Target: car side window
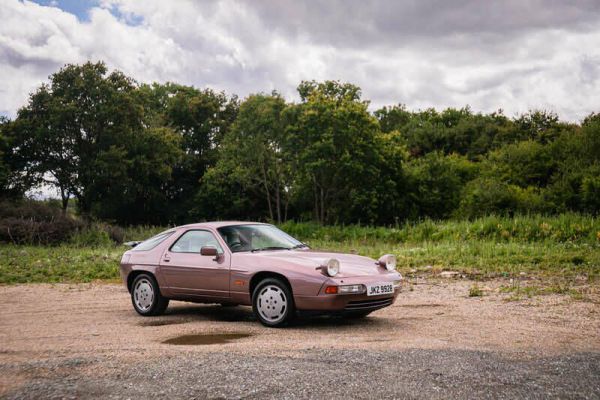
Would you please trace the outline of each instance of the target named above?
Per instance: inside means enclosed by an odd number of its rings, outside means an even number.
[[[171,252],[180,253],[200,253],[201,248],[207,246],[212,246],[216,247],[218,252],[223,253],[222,248],[216,238],[211,232],[203,230],[190,230],[183,234],[172,246],[170,250]]]
[[[132,249],[132,251],[145,251],[153,249],[175,232],[171,231],[169,232],[164,232],[142,242]]]

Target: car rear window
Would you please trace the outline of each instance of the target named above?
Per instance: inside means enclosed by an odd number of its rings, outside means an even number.
[[[174,231],[167,232],[161,233],[151,238],[146,240],[134,247],[132,251],[145,251],[150,250],[154,248],[174,233]]]

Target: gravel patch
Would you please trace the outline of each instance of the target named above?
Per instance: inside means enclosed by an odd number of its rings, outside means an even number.
[[[545,358],[511,359],[491,352],[411,349],[402,351],[317,350],[305,352],[301,355],[249,356],[222,352],[198,354],[181,354],[175,357],[136,362],[123,366],[116,360],[81,359],[28,363],[17,365],[1,365],[0,372],[10,368],[32,376],[28,382],[17,389],[5,394],[6,399],[70,398],[162,398],[231,399],[394,398],[436,399],[440,398],[495,399],[600,398],[600,353],[584,353]],[[102,363],[102,373],[88,367]]]
[[[600,311],[597,301],[575,301],[567,296],[552,295],[508,302],[505,295],[494,290],[504,282],[485,282],[490,288],[483,297],[469,298],[468,291],[473,282],[464,281],[438,282],[417,285],[401,294],[397,302],[363,320],[336,318],[303,318],[283,330],[264,328],[256,321],[248,307],[226,307],[173,302],[164,316],[153,318],[139,317],[132,309],[126,290],[121,285],[25,285],[0,287],[0,348],[0,398],[19,399],[62,398],[195,398],[199,399],[246,398],[254,399],[369,398],[508,398],[600,398]]]

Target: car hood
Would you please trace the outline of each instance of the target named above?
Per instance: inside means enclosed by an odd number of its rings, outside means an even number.
[[[376,260],[358,255],[310,250],[303,250],[288,250],[264,251],[253,253],[244,253],[247,257],[255,259],[255,261],[267,261],[275,262],[280,266],[289,265],[300,266],[312,271],[315,271],[318,266],[322,265],[324,261],[330,258],[336,258],[340,263],[340,273],[335,277],[348,277],[363,276],[387,273],[385,269],[378,266]]]

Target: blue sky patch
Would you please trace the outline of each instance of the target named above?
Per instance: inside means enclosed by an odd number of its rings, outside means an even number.
[[[66,12],[68,12],[74,15],[81,21],[88,21],[89,19],[88,11],[93,7],[98,5],[99,1],[97,0],[32,0],[36,3],[45,6],[49,6],[56,7]]]
[[[35,3],[45,6],[55,7],[74,15],[81,21],[89,21],[89,11],[90,9],[99,5],[99,0],[31,0]],[[143,21],[143,17],[132,14],[124,14],[115,6],[111,6],[113,7],[107,8],[115,17],[129,25],[134,26],[140,25]]]

